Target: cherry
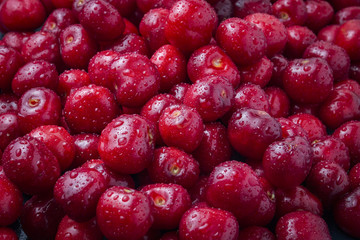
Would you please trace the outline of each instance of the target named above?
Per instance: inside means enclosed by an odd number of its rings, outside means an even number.
[[[278,188],[276,191],[276,217],[279,218],[285,215],[285,214],[300,210],[307,211],[322,217],[323,211],[323,207],[322,203],[319,198],[312,193],[305,187],[300,185],[292,188],[284,189]]]
[[[279,123],[267,113],[263,111],[251,109],[244,108],[238,110],[234,113],[229,121],[227,132],[231,144],[234,149],[242,155],[249,158],[256,160],[260,160],[269,144],[281,138],[281,127]]]
[[[318,118],[313,115],[305,113],[301,113],[290,116],[289,119],[296,124],[300,125],[305,131],[308,135],[309,139],[311,142],[320,138],[327,135],[325,126],[324,125]]]
[[[78,239],[95,240],[99,240],[103,239],[102,233],[97,225],[96,220],[95,218],[90,219],[89,221],[83,222],[77,222],[73,220],[67,216],[64,216],[60,222],[58,226],[57,232],[56,235],[55,240],[72,239],[76,240]]]
[[[181,102],[183,102],[186,92],[190,86],[190,84],[186,83],[181,83],[174,85],[168,93],[172,95]]]
[[[48,62],[43,60],[36,60],[30,62],[19,68],[12,81],[12,89],[14,94],[20,96],[29,89],[37,87],[43,87],[48,88],[55,91],[57,87],[59,78],[58,73],[54,64]]]
[[[16,232],[11,228],[4,227],[0,227],[0,239],[3,240],[18,240],[19,238],[17,236]]]
[[[109,240],[121,239],[136,240],[145,235],[150,228],[153,222],[152,209],[153,207],[150,198],[144,193],[128,188],[116,186],[106,190],[102,195],[97,206],[96,215],[98,225],[101,231],[105,236]]]
[[[119,114],[119,109],[117,105],[114,97],[112,93],[106,88],[99,86],[93,85],[89,85],[74,90],[67,98],[64,108],[64,113],[65,119],[68,125],[73,132],[78,133],[84,132],[91,133],[100,133],[111,120],[115,118]]]
[[[357,95],[360,96],[360,83],[359,83],[356,81],[351,79],[347,79],[342,81],[334,85],[334,88],[335,90],[340,89],[347,89],[353,92]]]
[[[205,203],[206,199],[205,197],[208,179],[208,177],[206,176],[200,176],[199,179],[194,186],[192,186],[189,190],[189,192],[192,202],[193,205],[198,204]]]
[[[317,32],[328,24],[329,24],[332,19],[334,14],[334,10],[332,6],[331,6],[329,2],[321,0],[320,1],[314,0],[310,0],[305,2],[306,6],[307,18],[305,24],[306,26],[315,32]]]
[[[193,153],[194,158],[199,162],[201,173],[210,173],[214,167],[223,162],[230,160],[231,156],[231,148],[229,140],[227,135],[226,128],[222,124],[218,122],[210,123],[205,124],[204,135],[201,142],[199,146]]]
[[[347,146],[339,139],[336,138],[332,136],[328,136],[321,138],[312,142],[311,144],[313,151],[313,165],[314,165],[319,162],[324,161],[334,162],[338,164],[346,171],[348,171],[350,167],[350,159],[349,150]]]
[[[86,168],[77,168],[63,174],[56,182],[54,189],[54,198],[59,204],[68,216],[76,221],[81,222],[87,221],[94,217],[96,212],[96,207],[100,197],[107,188],[107,183],[102,174],[94,169]]]
[[[90,79],[88,73],[83,70],[77,69],[72,69],[70,70],[66,70],[59,75],[59,79],[57,89],[57,91],[62,98],[63,96],[63,99],[66,99],[74,89],[89,85],[90,85]]]
[[[107,2],[102,0],[90,0],[84,4],[78,16],[79,20],[81,24],[89,33],[93,37],[99,40],[106,41],[115,39],[121,36],[124,30],[125,26],[121,16],[117,9],[114,6]]]
[[[97,44],[80,24],[75,24],[69,26],[62,30],[59,38],[61,50],[61,55],[62,59],[67,66],[74,68],[86,69],[88,65],[90,59],[96,54],[97,48]]]
[[[212,239],[216,240],[220,239],[237,240],[239,233],[239,226],[234,216],[230,212],[215,208],[205,207],[194,207],[190,209],[182,216],[179,228],[179,235],[180,239],[184,239],[195,240],[195,239],[202,240],[208,239],[208,236],[212,236]]]
[[[99,158],[98,148],[98,144],[99,136],[95,134],[80,134],[76,135],[72,135],[73,139],[75,148],[75,156],[71,166],[71,168],[79,167],[80,166],[88,160],[95,159]]]
[[[356,187],[360,186],[360,165],[359,163],[355,165],[354,165],[349,172],[348,175],[349,176],[350,188],[353,189],[358,188]]]
[[[240,81],[240,75],[239,71],[228,55],[219,47],[215,45],[207,45],[194,51],[190,57],[187,63],[187,72],[191,81],[194,83],[198,80],[205,77],[209,77],[213,75],[218,76],[222,76],[226,78],[230,82],[234,88],[238,88]]]
[[[192,152],[199,146],[203,136],[204,126],[203,121],[200,114],[194,109],[188,106],[182,104],[180,105],[172,105],[164,109],[159,119],[159,131],[163,141],[168,146],[172,146],[177,147],[182,149],[186,152]]]
[[[288,40],[285,49],[284,55],[289,57],[290,58],[300,58],[303,54],[307,47],[316,42],[317,38],[315,34],[309,29],[307,27],[295,25],[287,28]]]
[[[155,142],[153,129],[150,123],[144,118],[138,115],[132,115],[124,114],[119,117],[114,119],[111,123],[108,124],[102,132],[99,141],[98,150],[101,158],[108,167],[116,172],[127,174],[131,174],[138,173],[145,169],[150,163],[153,157]]]
[[[309,139],[308,133],[302,128],[299,124],[295,123],[289,119],[285,118],[277,118],[278,121],[281,125],[282,134],[282,138],[284,139],[288,137],[293,137],[298,136],[302,137],[306,139]]]
[[[15,222],[16,220],[20,215],[22,211],[23,205],[23,197],[20,191],[6,176],[1,174],[0,177],[0,187],[2,194],[2,196],[0,200],[0,225],[3,226],[7,226]],[[2,169],[1,165],[0,167],[0,171]]]
[[[220,46],[231,58],[237,65],[245,65],[254,64],[260,60],[265,54],[267,49],[267,42],[263,31],[254,24],[238,18],[230,18],[220,23],[220,24],[216,31],[216,38],[217,42]]]
[[[41,26],[46,16],[46,12],[44,7],[40,0],[4,0],[0,7],[0,20],[3,27],[9,31],[31,31]]]
[[[39,31],[31,35],[26,42],[22,45],[21,53],[25,61],[28,62],[35,60],[43,60],[55,64],[59,64],[61,58],[60,55],[60,47],[57,36],[50,32],[43,31]]]
[[[139,35],[139,32],[136,26],[131,22],[125,18],[123,18],[124,24],[125,24],[125,28],[124,30],[123,35],[127,35],[128,34],[133,33],[137,35]],[[121,11],[118,8],[119,12]],[[129,0],[131,1],[133,0]]]
[[[239,69],[241,77],[242,82],[249,83],[253,83],[258,85],[262,87],[265,87],[269,82],[271,78],[273,65],[271,61],[268,58],[264,57],[262,59],[254,64],[240,67]]]
[[[58,38],[62,30],[69,26],[77,23],[77,20],[75,16],[71,10],[66,8],[60,8],[56,9],[48,16],[41,29],[41,31],[52,32],[50,33],[54,33]]]
[[[350,186],[348,177],[346,171],[338,164],[334,162],[328,161],[320,161],[313,166],[306,180],[306,185],[308,189],[318,196],[322,201],[325,208],[330,208],[335,201],[341,196],[348,191]]]
[[[334,43],[335,41],[335,39],[340,28],[340,25],[330,25],[326,26],[319,31],[317,36],[318,38],[318,40],[330,42]]]
[[[272,6],[272,11],[275,16],[287,27],[289,27],[295,25],[302,25],[306,22],[307,16],[307,11],[305,2],[302,0],[277,0]]]
[[[234,1],[231,2],[233,2],[234,12],[234,16],[240,18],[244,18],[248,15],[256,13],[263,13],[270,14],[272,13],[271,4],[270,0],[238,0]]]
[[[338,24],[342,24],[349,20],[358,19],[360,19],[360,6],[353,6],[351,7],[347,7],[342,9],[337,12],[336,13],[334,17],[334,22]]]
[[[269,113],[270,111],[270,105],[268,97],[264,90],[258,85],[250,83],[247,83],[242,85],[235,91],[235,95],[233,103],[233,109],[249,108],[263,111]]]
[[[74,141],[71,135],[62,127],[57,126],[53,125],[44,125],[32,130],[29,134],[32,137],[36,138],[42,142],[50,149],[57,159],[59,163],[60,167],[62,171],[66,170],[72,163],[75,156],[75,146]]]
[[[141,54],[145,56],[149,56],[149,48],[144,37],[140,36],[137,34],[133,33],[129,33],[120,38],[114,42],[112,42],[107,48],[105,45],[105,49],[110,49],[117,52],[122,54],[129,53],[134,53]]]
[[[263,164],[265,176],[274,186],[281,188],[288,188],[295,187],[301,184],[305,179],[309,173],[312,166],[312,150],[310,145],[305,138],[296,136],[297,137],[290,137],[283,139],[285,140],[275,142],[269,145],[264,154],[263,160]]]
[[[148,12],[152,9],[161,8],[169,9],[173,6],[176,1],[177,0],[166,0],[168,1],[162,0],[136,0],[137,5],[140,11],[144,12],[142,13],[146,13]]]
[[[234,9],[232,2],[232,0],[220,0],[216,2],[218,3],[212,4],[217,14],[219,22],[221,22],[226,19],[231,17],[233,13]]]
[[[20,53],[23,45],[33,33],[31,32],[7,32],[3,37],[2,39],[5,43],[7,46],[11,47],[17,51]]]
[[[283,23],[278,19],[275,16],[263,13],[255,13],[250,15],[246,16],[245,20],[254,24],[263,31],[266,38],[267,44],[267,51],[266,56],[271,57],[280,52],[284,49],[287,41],[287,31]]]
[[[45,144],[38,140],[29,136],[25,136],[17,138],[10,143],[3,152],[2,163],[6,175],[13,183],[17,185],[22,192],[29,194],[38,194],[46,192],[52,189],[56,181],[60,175],[60,169],[58,161],[51,151],[45,146]]]
[[[125,17],[129,17],[136,9],[137,5],[136,4],[136,0],[107,0],[107,2],[108,2],[114,6],[119,12],[121,16]],[[77,0],[73,1],[76,2],[76,1]]]
[[[0,150],[4,150],[9,143],[16,138],[22,136],[20,129],[18,118],[16,114],[17,113],[3,113],[5,114],[0,114]]]
[[[248,240],[274,240],[276,239],[274,234],[268,229],[264,227],[255,226],[251,226],[240,230],[239,233],[239,239]]]
[[[163,45],[157,49],[150,59],[152,63],[156,65],[160,75],[160,92],[167,92],[175,85],[185,81],[186,77],[186,60],[184,56],[177,48],[172,45]]]
[[[287,214],[279,219],[276,225],[276,235],[278,240],[292,239],[296,238],[301,239],[313,239],[330,240],[331,238],[328,227],[325,221],[321,217],[310,212],[304,211],[296,211]]]
[[[142,192],[149,196],[153,203],[153,208],[152,212],[154,219],[153,223],[152,228],[161,229],[173,229],[178,227],[181,218],[185,212],[191,207],[191,203],[190,196],[186,190],[182,186],[175,184],[151,184],[141,188]]]
[[[116,99],[118,103],[126,107],[140,107],[146,103],[150,98],[156,95],[160,87],[160,76],[158,71],[155,66],[146,56],[134,53],[120,55],[115,58],[110,67],[111,73],[115,79],[114,84],[116,95]]]
[[[174,3],[170,10],[169,16],[165,25],[165,35],[167,40],[176,47],[186,54],[188,54],[197,49],[209,43],[213,32],[218,24],[217,16],[215,10],[204,0],[181,0]]]
[[[199,169],[199,164],[192,156],[181,150],[174,147],[162,147],[155,150],[154,158],[151,163],[147,170],[152,181],[158,183],[173,183],[178,184],[186,188],[192,187],[197,181],[199,177],[200,170]]]
[[[265,89],[265,93],[267,94],[268,98],[269,106],[270,110],[269,112],[271,116],[276,118],[281,117],[286,117],[289,115],[290,107],[290,100],[286,93],[281,88],[275,87],[269,87]]]
[[[333,76],[335,81],[343,80],[347,78],[350,67],[350,59],[346,51],[342,48],[330,42],[319,41],[314,43],[307,47],[303,55],[304,59],[305,58],[319,57],[325,59],[333,71]]]
[[[23,64],[23,59],[21,55],[15,50],[9,47],[4,46],[0,46],[0,78],[2,79],[0,82],[0,88],[2,92],[10,90],[11,88],[12,79],[18,70]]]
[[[51,0],[52,3],[55,8],[67,8],[71,9],[72,5],[72,2],[75,0]]]
[[[139,31],[142,36],[146,39],[149,45],[151,52],[154,52],[162,46],[167,44],[169,43],[165,36],[165,26],[167,19],[169,15],[169,10],[167,9],[159,8],[155,8],[146,13],[142,19],[139,26]]]
[[[61,113],[61,102],[59,96],[54,92],[52,90],[41,87],[33,88],[26,91],[21,97],[18,104],[19,108],[18,117],[20,128],[23,133],[27,133],[39,126],[46,125],[58,125]]]
[[[278,54],[276,55],[270,59],[272,63],[273,67],[272,72],[270,83],[270,85],[274,85],[279,87],[283,87],[283,74],[289,62],[287,58],[280,54]]]
[[[59,204],[55,200],[51,195],[47,195],[39,196],[41,195],[36,195],[25,202],[23,211],[22,212],[20,220],[22,228],[28,237],[32,239],[46,240],[47,239],[54,239],[56,234],[58,225],[65,214],[63,210]]]
[[[333,211],[335,220],[337,224],[343,231],[356,238],[360,238],[360,232],[358,227],[358,223],[360,218],[360,187],[357,188],[349,192],[342,197],[335,205]]]
[[[358,56],[357,51],[360,47],[360,19],[353,19],[355,20],[350,20],[341,25],[335,39],[335,44],[336,44],[345,49],[349,56],[352,61],[358,61],[360,60],[360,56]]]

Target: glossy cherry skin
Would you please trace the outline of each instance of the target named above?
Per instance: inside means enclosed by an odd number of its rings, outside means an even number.
[[[104,50],[106,51],[101,51],[97,53],[90,59],[88,69],[88,74],[91,81],[94,84],[105,87],[111,90],[112,92],[114,89],[114,83],[111,78],[110,75],[110,68],[111,64],[114,60],[114,59],[120,55],[120,53],[110,50]]]
[[[54,239],[56,234],[58,225],[65,214],[61,207],[54,199],[51,195],[46,195],[42,196],[36,195],[31,198],[24,204],[24,208],[22,212],[20,220],[22,228],[29,238],[34,239],[44,240],[49,239]]]
[[[235,0],[237,1],[232,1],[233,3],[234,13],[232,14],[236,17],[240,18],[244,18],[248,15],[255,13],[265,13],[270,14],[272,13],[271,4],[270,0]]]
[[[63,174],[57,181],[54,187],[54,196],[55,200],[59,203],[62,208],[69,217],[79,222],[89,221],[91,218],[95,216],[96,208],[99,199],[102,194],[107,188],[107,183],[105,179],[101,173],[93,169],[87,168],[77,168]]]
[[[186,188],[192,187],[198,180],[200,171],[199,164],[191,155],[184,152],[179,149],[172,147],[162,147],[155,150],[154,157],[150,165],[147,170],[151,180],[156,183],[173,183],[178,184]]]
[[[169,90],[169,94],[173,95],[175,98],[182,102],[183,102],[186,92],[190,86],[190,84],[186,83],[179,83],[172,87],[170,91]]]
[[[84,5],[78,16],[80,22],[83,27],[96,39],[106,41],[113,40],[121,36],[125,27],[124,23],[120,14],[116,8],[108,2],[100,0],[92,0],[84,4]]]
[[[57,159],[59,163],[61,170],[62,171],[66,170],[72,163],[75,156],[75,146],[73,137],[62,127],[54,125],[45,125],[37,128],[33,130],[29,133],[30,136],[36,138],[42,142],[50,149]]]
[[[240,226],[247,226],[247,220],[258,208],[261,201],[261,197],[264,192],[261,182],[249,165],[235,161],[227,161],[216,166],[209,176],[206,191],[206,201],[210,206],[220,208],[232,212],[239,222]]]
[[[275,86],[282,87],[283,85],[282,81],[284,71],[286,68],[289,62],[287,58],[280,54],[278,54],[276,55],[270,59],[272,63],[273,67],[272,72],[271,79],[269,83],[269,85],[273,85]]]
[[[193,207],[186,212],[181,219],[179,230],[179,239],[182,240],[197,240],[195,239],[202,240],[208,239],[221,240],[219,239],[237,240],[239,232],[239,226],[237,222],[235,217],[229,212],[221,209],[206,207]]]
[[[335,39],[340,28],[340,25],[337,25],[333,24],[335,25],[330,25],[326,26],[320,30],[318,34],[317,33],[318,40],[330,42],[334,43],[335,41]]]
[[[60,169],[58,161],[51,151],[45,146],[45,144],[38,140],[29,136],[23,136],[25,137],[20,137],[12,141],[3,152],[2,163],[6,176],[25,193],[30,194],[37,194],[46,192],[51,190],[60,175]]]
[[[308,211],[321,217],[323,213],[323,207],[322,203],[319,198],[302,185],[287,189],[283,189],[279,188],[276,191],[276,218],[279,218],[283,216],[288,213],[300,210]]]
[[[119,114],[119,109],[117,105],[114,97],[112,93],[106,88],[99,86],[93,85],[89,85],[74,90],[69,96],[66,101],[64,108],[64,113],[65,119],[68,125],[73,132],[78,133],[84,132],[93,133],[100,133],[111,120],[115,118]]]
[[[190,53],[198,48],[208,44],[217,25],[218,21],[216,13],[209,3],[203,0],[180,0],[175,3],[170,10],[169,16],[165,25],[165,35],[167,40],[176,47],[186,54]]]
[[[180,220],[182,216],[191,206],[191,202],[189,193],[182,186],[175,184],[162,184],[151,184],[141,188],[142,192],[149,196],[153,203],[153,208],[152,212],[154,219],[153,223],[152,228],[161,229],[175,229],[179,224]]]
[[[160,8],[155,8],[157,9],[152,9],[148,12],[145,14],[140,23],[139,27],[139,31],[142,36],[146,39],[149,45],[151,52],[154,52],[162,46],[167,44],[169,43],[165,36],[165,24],[169,14],[169,10],[168,9]]]
[[[246,16],[245,20],[250,22],[254,24],[263,31],[266,38],[267,44],[267,49],[266,56],[271,57],[278,53],[280,53],[284,48],[286,44],[287,40],[287,31],[283,23],[278,19],[274,16],[269,14],[263,13],[256,13]]]
[[[351,7],[347,7],[340,10],[335,14],[334,19],[335,23],[340,24],[342,24],[349,20],[358,19],[360,19],[360,7],[358,6],[353,6]]]
[[[353,91],[346,89],[335,89],[330,95],[322,104],[319,111],[319,117],[328,128],[333,129],[337,128],[342,124],[348,121],[352,120],[356,120],[360,118],[360,96],[356,95]]]
[[[115,58],[111,65],[111,73],[115,79],[114,83],[117,102],[121,105],[128,107],[139,107],[143,105],[152,97],[157,93],[160,87],[160,75],[154,64],[145,56],[135,53],[130,53],[121,55]]]
[[[311,144],[313,151],[313,165],[321,161],[327,161],[334,162],[338,164],[346,171],[348,171],[350,167],[350,159],[349,150],[347,146],[339,139],[336,138],[332,136],[327,136],[314,141]]]
[[[122,54],[129,53],[134,53],[141,54],[145,56],[149,56],[150,55],[149,50],[149,48],[145,39],[145,38],[137,34],[133,33],[128,33],[114,42],[109,41],[110,45],[109,47],[103,46],[103,49],[110,49],[117,52]]]
[[[3,240],[17,240],[19,239],[16,233],[12,228],[4,227],[0,227],[0,239]]]
[[[356,238],[360,238],[360,232],[358,224],[360,217],[360,187],[358,187],[351,191],[346,194],[335,204],[333,212],[335,221],[340,228],[345,232],[350,235]]]
[[[71,9],[73,0],[51,0],[52,3],[55,8],[67,8]]]
[[[333,86],[333,76],[332,71],[330,67],[326,61],[320,58],[311,58],[307,59],[298,59],[291,61],[285,70],[283,78],[284,89],[291,99],[299,103],[319,103],[323,101],[327,98],[331,91]]]
[[[94,169],[101,173],[105,179],[108,184],[108,187],[116,186],[120,186],[132,188],[136,187],[134,181],[130,175],[116,173],[107,167],[101,159],[92,159],[87,161],[80,167],[84,167]]]
[[[249,108],[264,111],[268,113],[270,112],[270,106],[268,97],[265,92],[259,85],[251,83],[245,83],[240,86],[240,87],[236,89],[233,104],[233,112],[237,109],[245,108]]]
[[[21,136],[22,135],[19,124],[18,118],[16,114],[17,113],[3,113],[5,114],[0,114],[0,150],[4,150],[10,142],[16,138]]]
[[[184,55],[177,48],[173,46],[168,44],[160,47],[157,49],[150,59],[152,63],[156,65],[160,75],[160,92],[168,92],[171,88],[177,84],[185,81],[186,77],[186,60]]]
[[[73,220],[67,216],[64,216],[60,222],[57,230],[55,240],[61,240],[65,239],[74,240],[82,240],[80,239],[89,240],[99,240],[103,239],[103,236],[98,226],[97,227],[96,219],[94,218],[88,221],[84,222],[77,222]]]
[[[190,80],[194,83],[198,80],[205,77],[216,76],[222,76],[226,78],[230,82],[234,88],[238,88],[240,81],[240,74],[236,66],[232,61],[230,57],[219,47],[215,45],[207,45],[201,48],[200,48],[193,52],[187,63],[187,70]]]
[[[32,32],[7,32],[3,37],[2,39],[5,43],[7,46],[11,47],[19,52],[21,52],[22,45],[25,43],[32,34]]]
[[[79,167],[80,166],[88,160],[92,159],[96,159],[99,158],[98,148],[98,144],[99,136],[95,134],[78,134],[72,136],[74,141],[75,151],[75,156],[71,166],[71,168]]]
[[[97,206],[97,211],[96,216],[98,225],[107,239],[112,240],[121,239],[136,240],[145,235],[150,228],[153,222],[152,209],[152,203],[149,197],[144,193],[128,188],[115,186],[106,190],[102,195]]]
[[[264,154],[263,160],[263,164],[265,176],[274,186],[282,188],[288,188],[295,187],[301,184],[305,179],[309,173],[312,166],[312,151],[311,147],[309,143],[304,137],[288,137],[283,140],[272,143],[266,150]]]
[[[17,113],[18,109],[18,97],[11,93],[2,93],[0,96],[0,114],[7,113]]]
[[[281,22],[287,27],[289,27],[295,25],[303,25],[306,21],[307,14],[306,9],[306,5],[304,1],[302,0],[277,0],[272,6],[272,11],[275,16],[280,19]]]
[[[333,136],[341,140],[349,149],[350,156],[351,160],[351,164],[353,165],[359,162],[360,162],[360,122],[358,121],[350,121],[343,124],[334,131]]]
[[[264,227],[255,226],[251,226],[240,230],[239,233],[239,238],[237,239],[248,240],[276,240],[275,235],[268,229]]]
[[[214,123],[209,123],[205,124],[204,136],[199,146],[193,153],[194,158],[199,162],[201,172],[206,173],[210,173],[214,167],[223,162],[230,160],[231,156],[231,148],[229,140],[227,134],[226,129],[221,123],[217,122],[212,122]]]
[[[161,0],[136,0],[136,3],[138,7],[141,12],[146,13],[150,11],[151,9],[160,8],[170,9],[174,4],[177,1],[175,0],[167,0],[169,1]]]
[[[262,87],[264,87],[268,84],[271,79],[272,71],[273,66],[271,61],[268,58],[264,57],[254,64],[249,65],[245,66],[239,68],[240,73],[242,82],[249,83],[253,83],[258,85]]]
[[[327,240],[331,240],[331,238],[328,227],[325,221],[321,217],[310,212],[304,211],[296,211],[287,214],[281,218],[277,223],[275,232],[278,240],[293,239],[310,239]]]
[[[159,131],[163,141],[168,146],[172,146],[177,147],[182,149],[186,152],[192,152],[199,146],[203,136],[204,126],[203,121],[200,114],[194,109],[185,105],[181,104],[179,105],[172,105],[164,109],[159,119]]]
[[[234,149],[242,155],[249,158],[256,160],[262,159],[264,153],[269,144],[281,138],[281,127],[279,123],[267,113],[263,111],[251,109],[244,108],[238,110],[234,113],[229,121],[228,128],[228,136],[231,144]]]
[[[48,88],[52,90],[56,90],[58,83],[58,73],[54,64],[41,60],[37,60],[28,63],[21,67],[17,72],[14,77],[12,81],[12,90],[17,96],[21,96],[25,92],[31,88],[38,87],[43,87]]]
[[[3,26],[9,31],[31,31],[41,26],[46,16],[46,12],[44,7],[40,0],[7,0],[3,2],[0,8],[0,20]]]
[[[169,94],[159,94],[157,95],[156,95],[147,102],[141,109],[140,115],[144,117],[153,123],[155,127],[155,134],[156,144],[162,146],[163,142],[160,135],[158,125],[159,119],[162,113],[165,108],[171,105],[178,104],[181,102],[178,100],[173,96]]]
[[[301,57],[308,46],[316,42],[317,38],[315,34],[309,29],[307,27],[295,25],[295,26],[288,27],[287,30],[288,40],[285,48],[284,55],[290,58],[301,58]]]
[[[278,122],[281,124],[282,136],[283,139],[290,137],[300,136],[306,139],[309,139],[308,133],[298,124],[293,122],[290,120],[286,118],[277,118]]]
[[[44,31],[50,32],[54,34],[55,34],[58,38],[62,30],[71,25],[77,23],[77,19],[73,13],[70,9],[62,8],[58,8],[51,12],[51,13],[47,18],[43,25],[41,30]]]
[[[89,85],[91,84],[90,79],[88,73],[83,70],[77,69],[73,69],[69,70],[66,70],[59,75],[59,80],[57,88],[57,91],[62,98],[63,100],[67,98],[74,89]]]
[[[197,111],[205,122],[209,122],[217,120],[223,116],[231,109],[234,95],[234,89],[230,82],[226,79],[217,75],[212,77],[206,77],[198,80],[193,84],[189,88],[186,93],[184,99],[184,104],[193,108],[197,110]]]
[[[193,186],[189,189],[189,193],[191,197],[192,202],[193,206],[195,204],[200,204],[202,201],[203,203],[206,201],[205,196],[207,186],[208,178],[208,177],[203,175],[199,177],[199,179],[194,186]]]
[[[35,60],[43,60],[55,64],[59,64],[61,58],[60,55],[60,47],[57,36],[52,33],[43,31],[39,31],[31,35],[26,42],[22,45],[21,53],[25,61],[28,62]]]
[[[312,168],[306,180],[306,185],[308,189],[318,196],[322,201],[325,208],[330,208],[337,199],[348,191],[350,187],[348,176],[346,171],[338,164],[334,162],[326,161],[322,161],[315,164]]]
[[[86,69],[88,65],[90,59],[96,54],[97,48],[97,44],[80,24],[75,24],[69,26],[62,30],[60,36],[59,40],[61,49],[60,53],[63,60],[65,64],[71,68],[75,68]]]
[[[360,19],[356,19],[354,20],[350,20],[341,25],[335,39],[335,44],[336,44],[345,49],[349,56],[352,61],[359,61],[360,57],[358,53],[358,49],[360,48]]]
[[[360,96],[360,83],[354,80],[350,79],[345,79],[347,80],[344,80],[335,84],[334,87],[334,89],[347,89],[353,91],[356,95]]]
[[[307,18],[305,24],[308,28],[309,28],[315,32],[317,32],[324,27],[329,24],[332,19],[334,15],[334,10],[330,3],[326,1],[321,1],[312,0],[304,2],[306,3],[306,5]]]
[[[318,118],[311,114],[304,113],[301,113],[290,116],[288,119],[299,125],[307,132],[309,139],[311,142],[320,138],[327,135],[325,125]]]
[[[14,76],[18,70],[23,64],[23,59],[21,55],[15,50],[11,48],[4,46],[0,46],[0,76],[2,80],[0,83],[0,89],[3,91],[7,91],[11,89],[11,83]]]
[[[217,29],[216,34],[216,38],[217,42],[221,48],[225,51],[237,65],[246,65],[253,64],[260,60],[265,54],[267,49],[267,44],[265,36],[261,29],[260,29],[253,24],[244,20],[237,18],[229,18],[221,23]]]
[[[0,175],[0,187],[2,194],[2,196],[0,200],[0,225],[3,226],[7,226],[15,222],[18,217],[19,217],[23,208],[23,197],[21,192],[20,191],[4,174],[4,176]],[[2,170],[2,167],[0,167],[0,170]]]
[[[350,185],[351,189],[354,189],[360,186],[360,165],[359,163],[355,165],[350,169],[350,170],[348,174],[349,178]]]
[[[318,57],[322,58],[326,60],[333,71],[333,76],[335,81],[339,81],[347,78],[350,67],[350,59],[346,51],[342,48],[330,42],[319,41],[314,43],[307,47],[303,55],[304,58]]]
[[[124,114],[115,119],[105,127],[100,136],[98,150],[101,158],[108,167],[116,172],[127,174],[131,174],[138,173],[145,169],[150,163],[153,157],[155,142],[153,129],[149,122],[144,118],[138,115],[130,115]]]
[[[286,93],[281,88],[275,87],[269,87],[265,89],[265,93],[267,94],[269,103],[270,111],[269,110],[270,115],[276,118],[281,117],[286,117],[289,115],[290,107],[290,100]]]

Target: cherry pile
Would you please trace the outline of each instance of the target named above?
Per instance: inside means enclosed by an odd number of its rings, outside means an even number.
[[[331,240],[329,227],[323,217],[332,219],[348,237],[360,238],[360,0],[63,0],[0,0],[0,152],[0,239],[15,240],[21,236],[13,230],[19,225],[29,239],[40,240],[146,240],[261,240]]]

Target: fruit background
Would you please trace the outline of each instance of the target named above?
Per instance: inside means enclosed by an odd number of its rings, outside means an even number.
[[[0,240],[34,239],[39,240],[85,239],[96,240],[191,240],[214,239],[219,240],[346,239],[360,239],[360,0],[0,0]]]

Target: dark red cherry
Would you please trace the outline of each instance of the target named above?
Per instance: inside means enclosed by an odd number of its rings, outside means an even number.
[[[13,223],[17,220],[21,213],[23,208],[23,197],[21,191],[4,175],[6,174],[0,174],[0,189],[2,193],[2,197],[0,199],[0,225],[3,226],[7,226]],[[0,165],[0,173],[2,169]],[[8,239],[3,239],[6,240]]]

